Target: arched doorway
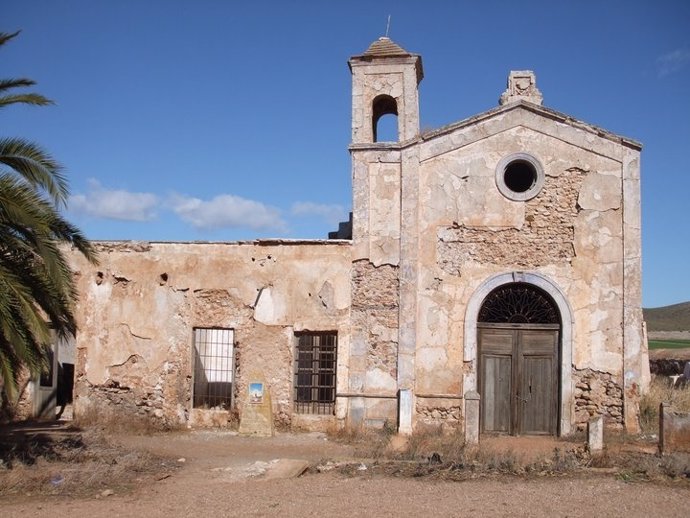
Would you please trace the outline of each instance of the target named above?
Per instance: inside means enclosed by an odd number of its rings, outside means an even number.
[[[558,307],[549,294],[532,284],[521,282],[512,282],[495,287],[484,299],[477,316],[478,366],[478,389],[480,396],[480,424],[482,432],[516,434],[557,434],[559,413],[559,381],[561,318]]]

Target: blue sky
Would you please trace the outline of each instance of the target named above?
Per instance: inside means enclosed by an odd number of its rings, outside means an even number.
[[[29,77],[39,81],[36,90],[57,102],[49,108],[14,107],[3,110],[0,134],[26,137],[41,143],[65,165],[73,194],[68,215],[91,239],[200,240],[232,240],[265,237],[323,238],[351,208],[350,158],[347,149],[350,139],[351,85],[347,62],[385,32],[387,15],[391,15],[390,39],[423,57],[425,76],[420,88],[422,128],[439,127],[495,107],[510,69],[533,69],[546,106],[642,142],[644,306],[652,307],[690,300],[690,165],[686,153],[690,145],[690,1],[495,1],[475,2],[367,1],[353,0],[340,2],[168,0],[69,1],[3,0],[0,10],[1,31],[24,31],[0,51],[1,77]]]

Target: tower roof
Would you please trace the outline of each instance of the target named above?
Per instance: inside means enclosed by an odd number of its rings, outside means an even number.
[[[421,56],[407,51],[387,37],[383,36],[374,41],[363,54],[352,56],[349,61],[349,65],[352,70],[353,64],[365,64],[375,62],[380,62],[381,59],[409,63],[414,65],[416,69],[418,83],[423,77],[423,72]]]
[[[390,56],[411,56],[413,55],[391,40],[387,37],[384,36],[374,41],[364,53],[365,56],[379,57]]]

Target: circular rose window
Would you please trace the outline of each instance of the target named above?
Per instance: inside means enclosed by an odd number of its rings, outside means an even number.
[[[543,169],[539,161],[531,155],[524,153],[516,153],[503,158],[499,163],[496,169],[496,183],[499,190],[504,196],[514,201],[526,201],[531,199],[538,195],[544,183],[544,174]]]

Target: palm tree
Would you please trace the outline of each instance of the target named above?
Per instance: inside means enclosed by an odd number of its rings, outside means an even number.
[[[33,375],[46,368],[51,339],[51,329],[59,337],[74,335],[77,329],[73,309],[77,296],[73,275],[65,257],[63,244],[71,245],[92,262],[96,263],[96,254],[90,243],[77,228],[64,219],[59,210],[66,206],[69,192],[67,182],[58,163],[38,145],[20,138],[0,137],[0,377],[4,404],[15,398],[19,378],[25,368]],[[12,104],[48,105],[53,103],[41,95],[33,93],[8,93],[14,89],[35,85],[33,80],[21,78],[0,80],[0,109]],[[17,36],[18,32],[10,34],[0,32],[0,46]]]

